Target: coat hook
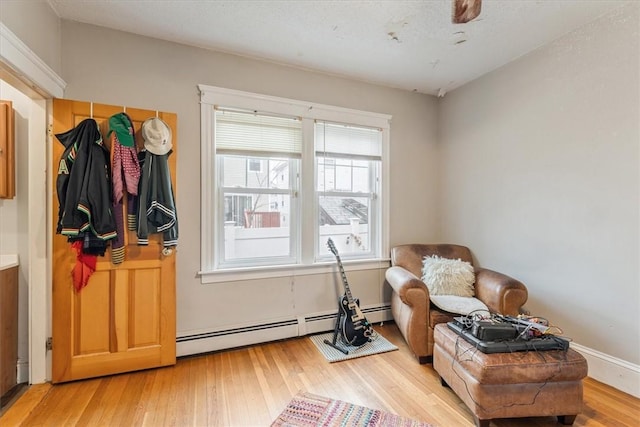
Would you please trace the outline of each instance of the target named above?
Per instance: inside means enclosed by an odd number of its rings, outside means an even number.
[[[158,118],[159,114],[157,109],[155,112],[155,117]]]
[[[123,112],[126,113],[126,106],[123,106]]]
[[[93,102],[90,102],[90,117],[93,118]]]

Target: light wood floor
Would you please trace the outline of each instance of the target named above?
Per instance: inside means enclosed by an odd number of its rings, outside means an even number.
[[[269,426],[294,395],[301,390],[369,407],[376,408],[443,427],[473,426],[472,415],[450,389],[442,387],[437,375],[430,365],[420,365],[410,354],[395,324],[388,323],[375,329],[399,347],[399,351],[329,364],[306,337],[179,359],[174,367],[164,368],[51,386],[47,384],[32,386],[0,417],[0,426],[180,426]],[[584,390],[585,407],[573,426],[640,426],[640,400],[591,379],[586,379]],[[500,420],[492,423],[492,427],[558,426],[555,417]]]

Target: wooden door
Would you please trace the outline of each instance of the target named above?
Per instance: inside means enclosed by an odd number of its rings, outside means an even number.
[[[96,269],[85,288],[78,292],[73,287],[71,272],[76,261],[76,256],[65,236],[55,234],[58,212],[58,200],[56,192],[56,176],[63,146],[53,135],[72,129],[86,118],[93,117],[98,124],[105,142],[110,146],[110,138],[107,138],[109,117],[125,110],[121,107],[58,99],[53,100],[52,152],[51,166],[53,171],[53,232],[52,361],[52,383],[61,382],[175,364],[176,356],[175,295],[175,249],[171,254],[163,255],[162,234],[149,235],[149,246],[138,246],[135,231],[125,231],[125,261],[119,264],[112,263],[110,250],[102,257],[98,257]],[[175,114],[138,109],[126,108],[126,113],[131,117],[136,133],[136,144],[139,149],[144,145],[139,131],[144,120],[157,115],[172,128],[173,153],[168,157],[174,191],[176,190],[176,130],[177,118]],[[126,199],[124,219],[126,223]]]

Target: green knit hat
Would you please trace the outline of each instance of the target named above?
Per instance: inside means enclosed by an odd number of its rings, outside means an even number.
[[[128,147],[132,147],[135,145],[133,125],[125,113],[117,113],[109,118],[109,131],[107,137],[109,137],[113,131],[115,132],[118,140],[121,145]]]

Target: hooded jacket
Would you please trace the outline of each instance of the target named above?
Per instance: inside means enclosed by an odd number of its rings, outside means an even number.
[[[109,152],[104,144],[96,122],[92,119],[85,119],[74,128],[66,132],[54,135],[66,147],[60,159],[56,184],[59,203],[57,233],[67,236],[72,240],[83,238],[83,234],[88,232],[98,239],[105,242],[116,237],[116,227],[111,208],[111,197]]]

